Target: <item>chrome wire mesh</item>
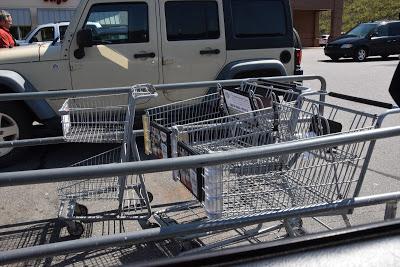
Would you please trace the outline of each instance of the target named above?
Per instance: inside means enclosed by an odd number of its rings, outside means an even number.
[[[160,106],[146,110],[146,114],[148,117],[149,121],[154,122],[164,127],[170,127],[174,125],[178,125],[190,123],[218,117],[223,115],[227,115],[224,111],[222,106],[220,93],[214,93],[208,95],[177,102],[171,104],[165,105]]]
[[[358,182],[357,166],[362,163],[366,155],[366,146],[368,142],[361,142],[323,149],[306,151],[295,154],[282,154],[280,158],[295,158],[297,160],[284,163],[274,164],[276,157],[271,157],[231,164],[207,167],[202,176],[204,180],[204,200],[203,204],[209,218],[232,217],[253,214],[259,212],[269,211],[273,212],[281,209],[333,201],[351,196]]]
[[[355,142],[355,143],[318,150],[304,151],[300,153],[285,154],[232,164],[205,167],[196,178],[193,174],[188,182],[182,173],[191,173],[186,169],[174,173],[188,188],[196,186],[201,178],[203,195],[202,203],[209,218],[239,216],[264,211],[273,211],[293,207],[331,201],[351,196],[359,185],[359,165],[366,169],[365,159],[369,142]],[[191,154],[204,154],[269,144],[280,143],[307,138],[316,138],[323,135],[366,130],[373,128],[376,120],[376,115],[358,111],[347,107],[313,99],[303,95],[298,102],[282,103],[273,100],[270,108],[174,127],[178,141],[175,156],[188,155],[181,152],[188,149]],[[320,98],[322,94],[315,94],[314,97]]]
[[[170,153],[169,150],[170,145],[169,140],[172,126],[190,124],[210,120],[227,116],[230,114],[240,114],[239,109],[229,106],[227,98],[230,96],[225,94],[226,90],[231,91],[233,88],[224,88],[218,85],[218,92],[204,96],[157,107],[146,110],[146,114],[144,118],[145,143],[149,150],[148,152],[162,158],[168,157]],[[249,101],[252,110],[265,109],[263,108],[272,107],[273,103],[284,103],[288,105],[295,105],[295,101],[299,95],[299,91],[295,91],[291,89],[296,87],[291,86],[288,91],[287,85],[260,81],[261,82],[242,82],[240,87],[234,88],[233,92],[237,93],[242,91],[242,96]],[[269,123],[277,118],[268,116]],[[263,123],[260,115],[258,123]],[[283,85],[286,89],[280,89]],[[278,116],[275,111],[274,116]]]
[[[127,114],[129,105],[134,105],[137,98],[152,97],[156,94],[154,88],[150,85],[146,85],[136,85],[132,87],[130,93],[105,95],[85,97],[70,98],[66,100],[60,110],[62,117],[62,125],[64,137],[67,141],[76,142],[101,143],[119,143],[123,141],[124,135],[124,129],[129,119]]]
[[[109,177],[94,179],[86,179],[70,181],[66,181],[59,184],[58,188],[58,192],[60,200],[76,199],[87,200],[110,199],[114,199],[118,198],[119,190],[120,186],[118,182],[119,180],[117,176],[113,177]],[[104,164],[118,164],[120,160],[121,147],[118,147],[71,165],[71,167],[94,166]]]
[[[145,208],[145,204],[141,189],[140,182],[137,175],[128,175],[125,180],[117,176],[89,179],[85,179],[70,181],[66,181],[59,184],[58,189],[58,194],[61,201],[75,200],[86,201],[109,200],[119,200],[120,189],[124,190],[122,204],[124,212],[139,211],[143,210]],[[122,148],[118,147],[95,156],[72,165],[70,167],[93,166],[104,164],[117,164],[121,162],[120,156]],[[125,184],[121,185],[121,181],[125,181]]]

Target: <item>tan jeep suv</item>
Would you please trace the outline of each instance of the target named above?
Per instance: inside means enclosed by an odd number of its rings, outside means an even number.
[[[289,0],[207,0],[203,1],[179,0],[98,0],[82,0],[79,5],[62,41],[55,40],[50,44],[33,45],[0,50],[0,93],[98,88],[124,86],[140,83],[169,83],[264,76],[271,76],[301,74],[299,56],[294,46],[292,18]],[[36,120],[45,124],[57,117],[57,111],[63,100],[59,99],[0,102],[0,141],[4,141],[29,138],[32,131],[32,122]],[[180,91],[159,92],[159,98],[140,104],[139,109],[206,94],[208,88],[184,92]],[[0,166],[12,162],[18,155],[18,149],[0,149]],[[88,27],[93,24],[100,25],[99,27]]]

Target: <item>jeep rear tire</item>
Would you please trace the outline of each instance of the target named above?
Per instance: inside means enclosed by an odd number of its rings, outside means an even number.
[[[15,101],[9,102],[1,102],[0,107],[0,142],[5,141],[12,141],[31,138],[32,134],[32,118],[26,108],[22,103]],[[27,149],[26,147],[18,148],[7,147],[5,148],[0,148],[0,167],[4,167],[16,163]]]

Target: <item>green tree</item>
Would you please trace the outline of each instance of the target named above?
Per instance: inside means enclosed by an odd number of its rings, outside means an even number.
[[[400,0],[382,0],[378,1],[364,0],[345,0],[344,7],[343,22],[342,31],[348,31],[359,23],[364,22],[379,20],[392,19],[399,19],[400,7]],[[320,32],[323,34],[329,34],[330,30],[330,11],[320,12]]]

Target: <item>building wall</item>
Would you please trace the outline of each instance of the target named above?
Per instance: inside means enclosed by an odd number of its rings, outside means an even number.
[[[291,0],[293,12],[294,27],[298,30],[303,46],[318,46],[319,44],[318,39],[320,35],[319,28],[319,11],[331,11],[331,27],[330,38],[336,37],[340,35],[342,28],[342,21],[344,0]]]
[[[319,25],[319,12],[310,10],[311,11],[301,10],[293,10],[293,16],[294,26],[299,33],[303,46],[318,46],[319,27],[315,27]]]

